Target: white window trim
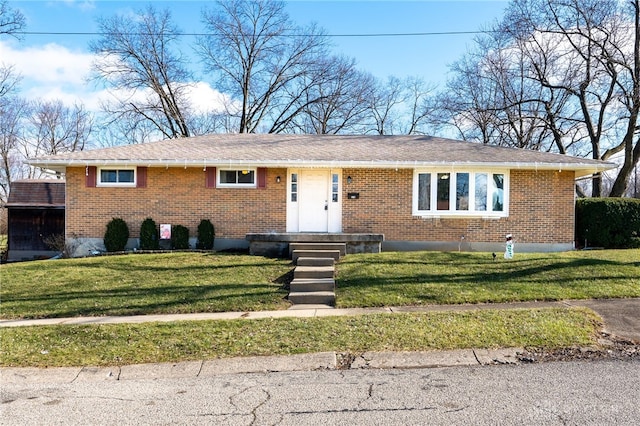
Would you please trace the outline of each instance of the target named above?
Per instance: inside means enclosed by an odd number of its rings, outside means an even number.
[[[137,168],[135,167],[104,166],[106,167],[98,167],[96,173],[96,187],[137,187]],[[133,175],[134,177],[133,182],[126,182],[122,183],[118,182],[102,182],[101,178],[103,170],[129,170],[133,171]]]
[[[258,176],[257,168],[217,168],[217,174],[216,179],[218,188],[257,188],[257,184]],[[254,182],[249,184],[243,183],[223,183],[221,177],[221,173],[224,171],[244,171],[242,170],[253,172]]]
[[[450,217],[469,218],[496,219],[509,216],[510,192],[510,179],[509,170],[497,169],[458,169],[434,168],[432,169],[414,169],[412,201],[412,214],[419,217],[430,218]],[[487,174],[489,179],[491,174],[501,174],[504,176],[503,189],[503,210],[499,211],[483,210],[484,211],[475,210],[475,178],[476,174]],[[456,173],[469,173],[469,210],[455,210],[456,200]],[[450,177],[450,190],[449,210],[437,210],[437,173],[449,173]],[[418,210],[418,201],[419,193],[418,189],[419,181],[419,174],[431,173],[430,204],[431,210]],[[487,194],[488,201],[492,199],[492,194]]]

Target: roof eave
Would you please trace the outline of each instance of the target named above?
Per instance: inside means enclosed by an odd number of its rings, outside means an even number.
[[[32,166],[38,167],[63,173],[67,167],[79,167],[94,166],[101,167],[116,166],[133,167],[137,166],[156,167],[253,167],[286,168],[395,168],[402,169],[431,168],[435,167],[456,169],[467,168],[486,168],[520,170],[543,170],[574,171],[577,178],[613,169],[619,166],[613,163],[602,162],[568,163],[510,162],[455,162],[399,161],[309,160],[288,159],[284,160],[223,160],[219,159],[203,160],[158,159],[144,160],[119,159],[115,160],[96,159],[86,160],[39,160],[35,159],[27,162]]]

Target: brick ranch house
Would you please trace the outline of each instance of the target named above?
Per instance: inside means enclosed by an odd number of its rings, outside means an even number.
[[[32,159],[30,165],[64,173],[66,178],[66,238],[77,246],[76,255],[85,255],[92,250],[104,248],[102,241],[107,223],[114,217],[122,217],[129,226],[131,237],[128,247],[136,248],[141,222],[149,216],[159,224],[185,225],[189,230],[194,244],[197,226],[202,219],[210,219],[216,230],[216,249],[247,248],[250,241],[292,241],[314,235],[325,235],[337,239],[365,235],[378,236],[383,250],[412,250],[419,249],[497,251],[504,249],[505,234],[512,234],[518,251],[560,251],[574,248],[575,179],[613,168],[614,164],[556,154],[478,144],[426,136],[360,136],[245,134],[214,134],[202,136],[70,153]]]

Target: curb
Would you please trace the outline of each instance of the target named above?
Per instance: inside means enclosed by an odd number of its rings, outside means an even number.
[[[238,374],[327,370],[398,369],[406,369],[507,364],[520,364],[517,355],[523,352],[523,348],[509,348],[495,350],[477,349],[422,352],[367,352],[357,357],[347,366],[338,363],[339,353],[329,352],[283,356],[265,356],[230,358],[201,361],[189,361],[174,363],[142,364],[124,366],[102,367],[20,368],[8,367],[0,368],[0,382],[7,384],[46,383],[65,383],[97,381],[135,380],[146,379],[153,380],[164,379],[212,377],[229,374]]]

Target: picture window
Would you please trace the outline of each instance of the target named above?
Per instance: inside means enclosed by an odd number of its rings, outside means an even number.
[[[415,171],[414,180],[413,213],[419,216],[472,216],[503,217],[508,214],[508,172],[475,172],[471,171],[451,172],[441,172],[435,171]]]

